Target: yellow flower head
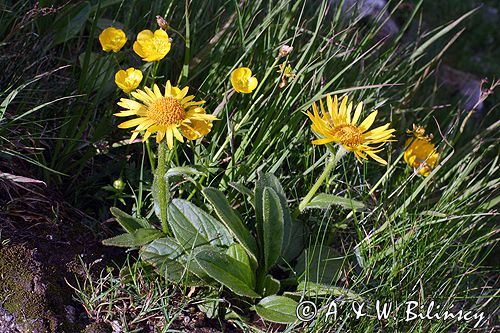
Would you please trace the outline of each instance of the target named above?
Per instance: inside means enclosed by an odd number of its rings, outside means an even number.
[[[432,170],[437,165],[439,158],[439,154],[436,150],[435,145],[431,143],[432,135],[425,135],[425,129],[422,127],[413,125],[413,130],[409,131],[414,136],[406,141],[405,146],[404,159],[406,163],[420,174],[424,176],[428,176]]]
[[[149,30],[144,30],[139,33],[136,40],[133,45],[133,49],[144,61],[151,62],[160,60],[164,58],[170,50],[171,44],[168,34],[162,29],[157,29],[154,33]]]
[[[121,29],[117,29],[113,27],[109,27],[104,29],[99,36],[99,40],[103,50],[106,52],[111,52],[109,51],[118,52],[126,44],[127,38],[125,34]]]
[[[352,117],[353,103],[348,104],[348,97],[344,97],[340,105],[336,96],[332,99],[329,94],[326,99],[328,112],[325,111],[322,100],[320,101],[321,115],[318,112],[317,104],[313,103],[313,113],[307,112],[306,114],[313,123],[311,127],[313,131],[323,137],[323,138],[312,141],[313,144],[319,145],[334,142],[338,143],[343,146],[346,150],[354,152],[357,160],[367,159],[366,154],[378,162],[384,164],[388,163],[376,154],[382,151],[386,142],[390,141],[393,136],[394,129],[389,129],[389,123],[371,130],[369,130],[373,123],[377,115],[377,111],[373,111],[361,124],[357,124],[363,108],[363,102],[359,102]],[[376,144],[376,146],[370,146]]]
[[[140,88],[130,94],[137,100],[122,98],[117,104],[126,109],[114,115],[119,117],[134,116],[138,117],[127,121],[118,125],[119,128],[130,128],[135,127],[130,142],[134,141],[140,132],[145,131],[143,135],[143,141],[147,140],[151,134],[156,133],[156,141],[159,142],[166,139],[169,148],[173,148],[173,142],[174,136],[180,143],[184,141],[183,136],[189,140],[194,140],[200,138],[210,132],[213,120],[218,120],[215,116],[207,114],[201,106],[205,101],[193,101],[194,97],[193,95],[186,96],[189,88],[185,86],[182,90],[177,87],[172,87],[170,81],[167,81],[163,95],[156,83],[151,89],[146,87],[143,92]]]
[[[241,67],[234,70],[231,74],[231,83],[236,92],[243,93],[250,93],[258,86],[258,81],[256,77],[252,76],[252,72],[249,68],[245,67]]]
[[[143,75],[141,71],[132,67],[126,70],[122,70],[118,71],[115,75],[115,82],[119,88],[123,90],[126,94],[130,92],[138,87],[143,78]]]

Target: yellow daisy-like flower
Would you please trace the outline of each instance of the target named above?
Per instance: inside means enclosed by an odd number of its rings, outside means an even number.
[[[143,78],[143,75],[141,71],[132,67],[126,70],[122,70],[118,71],[115,75],[115,82],[119,88],[123,90],[126,94],[130,92],[138,87]]]
[[[171,44],[168,34],[162,29],[157,29],[154,33],[149,30],[144,30],[139,33],[136,40],[133,45],[133,49],[144,61],[151,62],[160,60],[164,58],[170,50]]]
[[[127,38],[123,30],[112,27],[107,27],[109,28],[104,29],[99,36],[99,40],[103,50],[106,52],[112,51],[116,53],[126,44]]]
[[[114,115],[119,117],[138,116],[137,118],[126,121],[118,125],[119,128],[135,128],[131,137],[130,142],[134,141],[140,132],[145,131],[143,137],[143,141],[147,140],[151,134],[156,133],[156,141],[160,142],[165,138],[169,148],[173,148],[173,142],[174,136],[180,143],[184,141],[183,136],[189,140],[194,140],[200,138],[210,132],[213,120],[218,120],[215,116],[207,114],[204,109],[200,106],[205,101],[193,101],[194,97],[193,95],[186,96],[189,88],[185,86],[182,90],[177,87],[172,87],[170,81],[167,81],[164,95],[156,84],[151,89],[147,87],[143,90],[138,89],[130,94],[137,100],[122,98],[117,104],[126,109]]]
[[[245,67],[241,67],[234,70],[231,74],[230,80],[232,85],[236,92],[243,93],[250,93],[258,86],[258,81],[256,77],[252,76],[252,72],[249,68]]]
[[[439,154],[436,150],[435,145],[430,142],[433,136],[425,136],[425,130],[423,127],[413,125],[413,131],[408,131],[415,136],[406,141],[405,146],[404,159],[406,163],[420,174],[424,176],[428,176],[432,170],[437,165],[439,158]]]
[[[334,142],[338,143],[343,146],[346,150],[353,152],[358,160],[367,159],[367,155],[383,165],[388,163],[384,160],[376,154],[381,152],[386,142],[390,141],[393,136],[394,129],[389,129],[389,123],[371,130],[369,130],[373,123],[377,115],[377,110],[370,113],[367,118],[358,125],[358,121],[360,117],[363,107],[362,101],[358,104],[352,116],[353,104],[351,101],[348,106],[348,97],[344,97],[340,105],[336,96],[332,99],[329,94],[326,99],[328,112],[325,111],[322,100],[320,106],[322,115],[318,114],[318,109],[316,103],[312,104],[313,113],[307,112],[306,114],[313,123],[311,129],[324,138],[311,141],[314,144],[319,145]]]

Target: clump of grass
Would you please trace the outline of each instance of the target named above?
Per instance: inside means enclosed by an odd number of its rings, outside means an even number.
[[[156,276],[146,267],[132,257],[128,257],[122,267],[109,267],[97,273],[93,266],[97,263],[87,265],[82,260],[83,276],[76,280],[76,285],[71,286],[75,289],[75,297],[83,306],[89,319],[96,322],[106,323],[114,329],[118,329],[129,332],[149,330],[150,327],[156,327],[158,331],[162,331],[161,327],[167,327],[172,324],[187,306],[189,301],[174,287],[167,288],[164,280]],[[120,274],[114,273],[115,268],[119,270]]]

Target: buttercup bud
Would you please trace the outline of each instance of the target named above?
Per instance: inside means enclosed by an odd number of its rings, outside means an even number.
[[[280,57],[284,57],[291,53],[293,51],[293,47],[289,46],[285,44],[280,47],[278,56]]]
[[[117,190],[123,190],[125,188],[125,184],[121,178],[117,179],[113,182],[113,187]]]
[[[158,15],[157,14],[156,18],[158,26],[163,30],[167,30],[168,28],[168,24],[167,22],[162,16]]]

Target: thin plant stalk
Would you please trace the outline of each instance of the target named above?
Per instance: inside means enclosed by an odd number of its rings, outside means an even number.
[[[143,82],[143,87],[144,87],[148,78],[152,79],[151,80],[151,84],[152,86],[155,82],[156,77],[159,65],[158,61],[153,65],[149,67],[148,72],[146,76],[146,78]],[[146,141],[146,145],[148,157],[151,166],[151,170],[153,173],[155,172],[154,157],[151,147],[149,139],[147,140]],[[150,72],[152,71],[153,73]]]
[[[324,170],[307,194],[299,204],[299,212],[303,212],[309,203],[320,187],[324,182],[336,165],[341,158],[347,153],[346,149],[339,145],[338,144],[338,149],[335,155],[330,160],[326,165]]]
[[[150,163],[151,171],[154,175],[155,171],[154,154],[153,154],[149,138],[145,143],[146,145],[146,149],[148,156],[149,161]]]

